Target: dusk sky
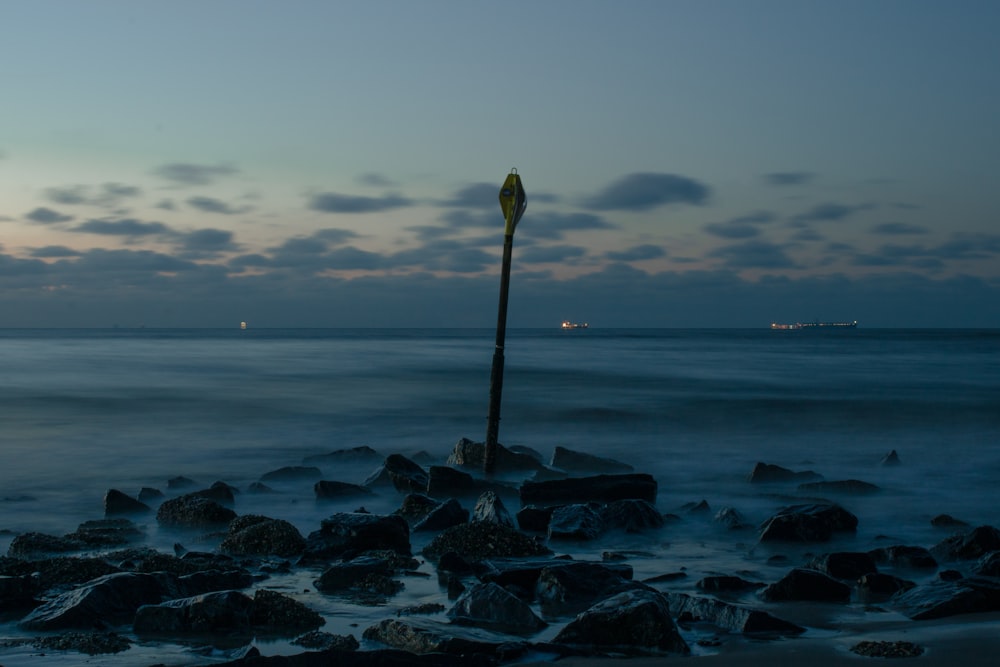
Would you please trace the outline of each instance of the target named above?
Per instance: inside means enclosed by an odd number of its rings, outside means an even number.
[[[593,327],[766,327],[772,321],[855,320],[863,327],[1000,327],[1000,4],[994,0],[798,0],[270,1],[4,0],[0,13],[0,327],[235,327],[244,319],[253,327],[495,326],[504,223],[497,192],[512,167],[522,176],[528,207],[515,233],[508,326],[557,327],[562,319],[586,321]]]

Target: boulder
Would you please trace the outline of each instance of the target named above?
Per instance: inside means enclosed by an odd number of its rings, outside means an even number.
[[[858,480],[850,479],[848,480],[826,481],[817,481],[799,484],[797,488],[801,493],[818,494],[865,495],[879,492],[881,489],[877,486],[873,484]]]
[[[471,522],[481,522],[514,528],[514,522],[504,504],[494,490],[489,490],[482,493],[479,497],[475,505],[471,518]]]
[[[624,571],[620,565],[612,566],[601,563],[568,561],[543,567],[539,572],[535,588],[535,595],[544,614],[548,616],[563,616],[577,613],[586,609],[598,601],[625,591],[638,588],[649,589],[645,585],[631,580],[631,567]]]
[[[59,553],[67,553],[84,549],[85,545],[78,540],[66,537],[61,537],[35,532],[29,532],[16,535],[11,542],[8,548],[8,556],[28,560],[37,557]]]
[[[34,598],[39,591],[39,579],[35,576],[26,574],[12,576],[0,575],[0,611],[11,610],[36,605]]]
[[[437,532],[453,526],[464,524],[469,521],[469,511],[461,506],[457,499],[451,498],[446,502],[440,503],[423,518],[413,526],[413,532]]]
[[[368,488],[383,486],[390,486],[403,493],[425,493],[428,485],[428,474],[420,465],[400,454],[390,454],[376,471],[362,484]]]
[[[807,564],[807,568],[817,570],[838,579],[856,580],[867,574],[877,572],[877,567],[873,558],[869,553],[859,552],[832,552],[815,557]]]
[[[983,525],[964,533],[957,534],[943,540],[930,549],[930,553],[939,563],[964,560],[975,560],[993,551],[1000,550],[1000,531],[991,526]]]
[[[901,464],[901,461],[898,454],[894,448],[880,460],[880,465],[885,466],[897,466]]]
[[[69,629],[97,630],[129,622],[140,605],[157,604],[161,601],[164,591],[159,579],[152,574],[130,573],[116,573],[97,578],[80,587],[59,595],[36,608],[20,621],[19,626],[26,631],[57,631]]]
[[[708,592],[740,592],[752,589],[762,588],[765,584],[758,582],[749,581],[737,576],[723,575],[711,575],[698,580],[695,585],[698,589]]]
[[[664,517],[651,502],[639,499],[623,499],[608,503],[599,509],[599,514],[606,530],[622,530],[628,533],[636,533],[661,528],[665,522]]]
[[[499,524],[490,524],[481,521],[454,526],[443,531],[432,539],[422,552],[425,557],[435,562],[444,552],[453,551],[470,561],[501,557],[522,557],[547,555],[552,552],[536,540],[523,534],[511,527]]]
[[[911,569],[937,569],[938,563],[927,548],[917,546],[893,545],[872,550],[868,552],[874,562],[892,567]]]
[[[191,634],[208,635],[250,636],[253,599],[239,591],[220,591],[192,597],[172,600],[158,604],[150,604],[139,607],[134,616],[133,631],[139,635],[165,635],[174,636]]]
[[[532,454],[524,451],[514,451],[498,443],[496,449],[495,471],[500,474],[511,472],[531,472],[544,469],[544,465]],[[473,441],[467,438],[462,438],[456,444],[446,461],[447,465],[482,470],[484,466],[485,452],[485,443]]]
[[[314,492],[317,500],[341,500],[360,497],[368,497],[373,495],[370,490],[360,485],[345,482],[329,480],[319,480],[314,485]]]
[[[194,494],[186,494],[176,498],[164,501],[157,510],[156,519],[161,525],[169,527],[191,529],[217,529],[225,526],[237,516],[234,511],[210,499]]]
[[[399,508],[392,513],[395,515],[402,516],[408,523],[413,524],[419,521],[425,517],[432,511],[442,505],[442,501],[431,497],[422,493],[412,493],[405,495]]]
[[[477,585],[467,590],[447,613],[453,623],[475,626],[510,634],[527,635],[536,633],[547,625],[526,603],[495,583],[490,582]]]
[[[851,594],[851,588],[845,584],[819,571],[805,568],[794,568],[779,581],[765,587],[759,594],[762,600],[773,602],[798,600],[803,601],[849,602]]]
[[[167,480],[167,488],[170,490],[181,490],[198,486],[197,482],[185,476],[177,476]]]
[[[322,476],[322,472],[318,467],[312,466],[287,466],[265,473],[257,480],[264,483],[282,483],[308,481],[318,479]]]
[[[333,593],[346,591],[356,587],[360,582],[373,576],[382,577],[392,576],[393,571],[389,561],[381,558],[362,556],[346,562],[335,563],[325,570],[320,577],[313,582],[317,590],[326,593]]]
[[[517,523],[519,528],[524,531],[544,533],[547,532],[550,519],[553,512],[557,506],[540,507],[535,505],[530,505],[523,508],[517,512],[516,517]]]
[[[498,483],[475,477],[469,473],[449,466],[431,465],[428,470],[427,494],[435,498],[460,497],[477,497],[487,491],[494,491],[502,486]]]
[[[898,593],[907,591],[914,587],[915,583],[890,574],[873,572],[858,578],[858,588],[859,596],[863,601],[884,600]]]
[[[103,549],[124,546],[144,538],[146,534],[134,523],[128,519],[119,517],[88,521],[81,523],[75,532],[65,535],[66,539],[78,542],[86,549]]]
[[[149,503],[159,503],[165,497],[162,491],[151,487],[142,487],[139,492],[138,497],[138,501],[148,504]]]
[[[838,505],[832,504],[804,504],[784,508],[769,519],[761,526],[760,542],[778,541],[821,542],[830,540],[835,532],[855,532],[857,525],[857,517]]]
[[[320,530],[311,532],[307,539],[303,560],[310,562],[323,562],[336,559],[349,552],[361,553],[367,551],[386,549],[405,555],[410,555],[409,527],[405,519],[396,515],[380,515],[358,512],[352,513],[337,513],[322,521]]]
[[[730,530],[740,530],[750,527],[750,525],[739,511],[731,507],[724,507],[717,511],[713,518],[714,522]]]
[[[947,581],[939,580],[915,587],[892,597],[889,604],[903,615],[915,620],[928,620],[964,614],[1000,611],[1000,583],[993,579],[973,577]]]
[[[633,474],[601,475],[534,482],[525,482],[520,486],[519,493],[522,505],[548,505],[578,502],[591,502],[608,503],[625,499],[640,499],[655,504],[657,492],[657,482],[650,474],[641,473]]]
[[[553,639],[554,643],[590,649],[596,651],[611,651],[628,655],[655,654],[669,652],[685,655],[690,654],[690,649],[679,633],[671,617],[668,602],[662,594],[647,588],[625,591],[601,601],[580,614],[563,628]]]
[[[1000,551],[993,551],[981,557],[973,567],[972,572],[979,576],[1000,577]]]
[[[534,599],[536,587],[541,573],[545,568],[576,567],[583,565],[596,565],[622,579],[631,579],[633,575],[633,567],[624,563],[608,563],[592,561],[576,561],[563,558],[490,558],[477,561],[474,565],[475,574],[481,581],[496,583],[506,589],[522,591],[526,599]]]
[[[572,450],[556,445],[550,463],[552,467],[572,473],[600,473],[611,474],[630,473],[635,470],[631,465],[612,459]]]
[[[476,654],[510,659],[524,653],[528,647],[525,642],[512,642],[510,636],[479,628],[472,628],[416,617],[405,617],[396,619],[385,619],[365,629],[362,635],[364,639],[377,642],[415,654],[443,654],[467,656]],[[434,664],[448,664],[443,662]]]
[[[384,460],[383,456],[369,446],[359,446],[357,447],[335,450],[325,454],[307,456],[303,460],[303,465],[307,466],[334,467],[344,465],[378,465]]]
[[[298,530],[289,521],[254,515],[243,515],[233,520],[229,525],[227,534],[220,545],[220,549],[223,553],[240,556],[277,556],[285,558],[296,556],[302,553],[306,547],[306,541]]]
[[[125,515],[145,514],[152,511],[150,507],[145,503],[131,497],[116,489],[109,489],[104,496],[104,509],[106,517]]]
[[[712,598],[698,597],[680,593],[670,593],[668,597],[670,610],[680,624],[702,622],[707,622],[727,631],[759,636],[794,636],[804,633],[806,629],[793,623],[781,619],[763,611],[733,604]]]
[[[930,522],[932,526],[940,528],[966,528],[970,526],[970,524],[954,517],[948,514],[939,514],[932,518]]]
[[[554,509],[550,517],[547,533],[550,540],[589,540],[597,537],[604,532],[605,528],[604,520],[598,510],[600,506],[594,506],[590,504],[572,504],[560,506]]]
[[[808,482],[821,480],[822,476],[812,471],[802,471],[796,472],[778,465],[764,463],[759,461],[748,476],[748,482],[755,483]]]

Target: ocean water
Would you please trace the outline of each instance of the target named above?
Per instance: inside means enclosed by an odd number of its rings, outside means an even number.
[[[929,519],[944,512],[974,524],[1000,525],[995,489],[1000,476],[1000,330],[865,330],[509,330],[499,441],[532,448],[548,459],[556,445],[622,460],[658,478],[660,511],[681,513],[684,503],[706,500],[712,508],[735,507],[755,524],[794,499],[794,488],[765,493],[745,480],[756,461],[814,470],[829,480],[858,479],[880,485],[879,495],[841,499],[862,520],[849,548],[868,549],[881,539],[930,546],[943,537]],[[304,457],[357,446],[444,461],[460,437],[485,438],[493,330],[179,330],[111,329],[107,330],[0,330],[0,553],[18,532],[69,533],[84,520],[101,518],[103,494],[112,487],[133,495],[145,486],[166,490],[166,480],[182,474],[206,486],[220,479],[242,489],[270,470],[302,463]],[[653,575],[679,566],[724,571],[759,561],[751,535],[733,539],[706,522],[698,528],[616,545],[656,550],[660,556],[636,567]],[[236,509],[291,520],[306,535],[333,511],[354,509],[316,504],[310,483],[272,496],[240,495]],[[333,632],[370,612],[321,601]],[[409,585],[399,604],[436,597],[435,584]],[[372,469],[324,470],[324,478],[361,483]],[[149,543],[169,550],[176,539],[149,521]],[[401,496],[374,499],[368,509],[391,512]],[[878,465],[890,450],[897,450],[902,466]],[[608,544],[573,546],[583,556]]]

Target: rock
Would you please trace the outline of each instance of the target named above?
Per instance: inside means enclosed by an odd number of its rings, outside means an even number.
[[[947,514],[941,514],[931,518],[931,525],[936,527],[947,528],[964,528],[970,526],[967,522],[957,519]]]
[[[526,603],[495,583],[484,583],[475,586],[465,592],[447,613],[453,623],[475,626],[510,634],[531,635],[548,625],[538,617]]]
[[[898,658],[917,657],[923,654],[924,649],[920,646],[911,642],[903,641],[875,641],[865,640],[851,647],[852,652],[862,656],[880,658]]]
[[[961,533],[947,538],[931,548],[930,553],[940,563],[952,561],[977,559],[993,551],[1000,550],[1000,531],[991,526],[984,525],[975,528],[965,533]]]
[[[604,525],[605,530],[622,530],[628,533],[634,533],[661,528],[665,522],[664,517],[651,502],[639,499],[622,499],[607,504],[599,509],[598,513]]]
[[[302,560],[309,562],[323,562],[336,559],[349,552],[361,553],[367,551],[386,549],[405,555],[410,555],[409,526],[402,517],[395,515],[379,515],[357,512],[352,513],[337,513],[322,521],[320,530],[312,532],[307,538],[306,550]]]
[[[347,591],[356,587],[358,583],[373,575],[387,577],[393,573],[390,563],[386,559],[366,556],[361,556],[346,562],[335,563],[325,570],[320,577],[313,582],[317,590],[326,593],[333,593]]]
[[[98,630],[128,622],[139,607],[146,604],[156,604],[161,601],[163,590],[159,579],[151,574],[129,573],[117,573],[100,577],[80,587],[59,595],[36,608],[20,621],[19,626],[27,631],[57,631],[67,629]]]
[[[289,643],[313,649],[336,649],[337,651],[348,652],[356,651],[360,645],[358,641],[351,635],[338,635],[314,630],[306,633],[295,639]]]
[[[849,479],[850,480],[827,481],[818,481],[799,484],[797,488],[801,492],[811,494],[824,494],[828,493],[848,495],[865,495],[879,492],[881,489],[877,486],[873,484],[859,480]]]
[[[693,502],[685,503],[681,508],[681,510],[688,514],[692,514],[697,515],[702,514],[707,514],[711,512],[711,508],[706,500],[703,499],[697,503]]]
[[[255,515],[244,515],[235,519],[229,524],[228,531],[219,548],[223,553],[240,556],[277,556],[285,558],[299,555],[306,549],[306,541],[298,530],[288,521]]]
[[[604,532],[605,524],[599,512],[589,504],[571,504],[560,506],[554,509],[550,517],[547,534],[550,540],[589,540],[597,537]]]
[[[82,550],[85,546],[81,541],[70,538],[54,536],[36,532],[28,532],[15,536],[8,547],[8,556],[28,560],[36,557],[59,553],[64,553]]]
[[[474,565],[476,575],[481,581],[496,583],[505,589],[522,591],[526,600],[534,599],[536,586],[543,569],[588,564],[600,566],[622,579],[631,579],[633,572],[631,566],[623,563],[608,563],[589,561],[576,561],[557,558],[490,558],[478,561]]]
[[[886,599],[898,593],[909,590],[914,587],[916,583],[888,574],[875,572],[864,575],[858,579],[858,585],[859,597],[871,599]]]
[[[794,568],[779,581],[765,587],[759,594],[761,599],[772,602],[798,600],[833,602],[849,602],[851,594],[851,588],[845,584],[819,571],[803,568]]]
[[[414,525],[413,532],[426,532],[431,531],[435,532],[468,522],[469,518],[469,511],[462,507],[456,499],[452,498],[434,508],[422,519]]]
[[[714,516],[713,521],[730,530],[740,530],[750,527],[750,525],[739,511],[731,507],[723,507]]]
[[[631,567],[624,571],[621,565],[610,566],[602,563],[568,561],[547,566],[540,570],[535,587],[535,595],[544,614],[548,616],[561,616],[577,613],[586,609],[600,600],[636,588],[648,589],[645,585],[631,580]],[[622,576],[623,572],[627,572],[628,578]]]
[[[434,620],[414,617],[407,617],[398,619],[385,619],[363,630],[363,639],[375,641],[415,654],[446,654],[467,656],[473,654],[479,654],[497,658],[512,658],[525,652],[528,644],[521,642],[512,642],[511,637],[479,628],[467,628],[454,624],[446,624]]]
[[[35,576],[26,574],[14,576],[0,575],[0,611],[16,609],[37,604],[34,599],[35,595],[39,592],[39,579]]]
[[[522,451],[514,451],[498,443],[496,451],[495,469],[497,473],[518,472],[531,472],[543,469],[544,465],[532,454]],[[447,465],[482,470],[484,466],[485,452],[485,443],[473,441],[463,437],[456,444],[452,452],[447,459]]]
[[[470,561],[499,557],[522,557],[544,555],[551,553],[549,549],[535,540],[510,527],[498,524],[489,524],[482,521],[450,527],[432,539],[422,552],[429,560],[434,561],[443,553],[453,551]]]
[[[433,497],[477,497],[486,491],[494,491],[501,486],[497,483],[474,477],[467,472],[448,466],[433,465],[428,468],[427,494]]]
[[[167,488],[171,490],[180,490],[197,486],[197,482],[184,476],[178,476],[167,480]]]
[[[104,506],[105,516],[112,516],[142,514],[147,513],[152,511],[148,505],[127,495],[116,489],[109,489],[104,496]]]
[[[123,546],[141,539],[146,535],[130,519],[120,518],[87,521],[79,525],[76,531],[65,536],[66,539],[78,542],[86,549],[100,549]]]
[[[343,465],[379,465],[385,458],[370,446],[359,446],[357,447],[335,450],[325,454],[307,456],[303,460],[303,464],[307,466],[324,466],[331,467]]]
[[[117,567],[100,558],[53,556],[35,560],[9,559],[2,568],[0,574],[11,577],[29,577],[34,580],[38,590],[41,592],[58,586],[64,591],[66,587],[83,584],[99,577],[120,572],[122,568]]]
[[[616,460],[576,451],[560,446],[555,446],[550,464],[552,467],[574,473],[598,473],[611,474],[630,473],[635,470],[632,466]]]
[[[517,512],[516,517],[518,526],[521,530],[540,533],[547,532],[550,519],[553,512],[557,506],[540,507],[535,505],[530,505],[523,508]]]
[[[237,516],[233,510],[223,506],[217,502],[195,494],[187,494],[163,502],[157,511],[156,518],[161,525],[169,527],[199,529],[210,529],[224,527]]]
[[[822,572],[832,577],[839,579],[857,580],[864,575],[877,572],[877,567],[874,560],[870,554],[861,552],[834,552],[824,554],[811,560],[806,567]]]
[[[383,463],[362,485],[368,488],[383,486],[391,486],[402,493],[426,493],[429,479],[426,471],[418,464],[400,454],[389,454]]]
[[[708,592],[737,592],[765,587],[763,583],[749,581],[737,576],[714,575],[705,577],[696,582],[695,586],[699,589]]]
[[[444,612],[446,608],[443,604],[435,603],[420,603],[422,604],[412,605],[401,608],[396,611],[396,616],[404,616],[424,614],[430,615]]]
[[[272,494],[277,492],[271,487],[258,481],[250,483],[247,488],[248,493],[260,495],[261,494]]]
[[[493,490],[489,490],[482,493],[479,497],[472,513],[471,522],[481,522],[514,528],[514,522],[504,504],[498,495]]]
[[[1000,551],[994,551],[982,556],[973,567],[972,572],[976,575],[981,576],[1000,577]]]
[[[872,550],[868,553],[876,563],[885,564],[894,567],[912,569],[937,569],[938,563],[927,548],[915,546],[895,545]]]
[[[804,504],[784,508],[765,522],[761,529],[760,542],[775,541],[822,542],[830,540],[834,532],[855,532],[858,518],[838,505],[832,504]]]
[[[752,483],[805,482],[822,480],[822,476],[812,471],[805,471],[795,472],[789,469],[777,465],[758,462],[748,476],[748,481]]]
[[[579,502],[591,502],[608,503],[625,499],[641,499],[655,504],[657,492],[657,483],[651,475],[642,473],[633,474],[601,475],[535,482],[523,482],[519,490],[521,505],[548,505]]]
[[[629,590],[601,601],[580,614],[555,636],[554,643],[634,655],[669,652],[687,655],[691,650],[679,633],[671,617],[668,603],[662,594],[652,590]]]
[[[344,482],[328,480],[319,480],[314,485],[314,492],[317,500],[341,500],[349,498],[362,497],[368,497],[373,495],[370,490],[360,485]]]
[[[158,604],[149,604],[139,607],[134,615],[133,630],[138,635],[176,636],[190,634],[204,634],[250,636],[253,599],[238,591],[220,591],[192,597],[173,600]]]
[[[418,522],[424,518],[435,509],[443,505],[442,501],[421,493],[412,493],[406,495],[403,499],[400,508],[394,511],[393,514],[404,517],[411,524]]]
[[[261,475],[259,481],[264,483],[309,481],[317,479],[322,476],[322,472],[318,467],[312,466],[286,466]]]
[[[895,449],[893,449],[880,460],[880,465],[885,466],[897,466],[901,464],[901,461]]]
[[[678,623],[707,622],[727,631],[760,636],[794,636],[806,632],[805,628],[776,617],[766,612],[732,604],[711,598],[697,597],[679,593],[672,593],[668,595],[670,611],[676,616]]]
[[[495,667],[497,661],[494,656],[481,654],[456,655],[441,653],[432,653],[425,655],[419,655],[406,651],[394,649],[387,649],[356,651],[346,646],[336,645],[330,648],[290,655],[261,656],[255,646],[251,650],[251,654],[223,663],[212,663],[214,667],[330,667],[334,665],[338,667]],[[346,641],[353,640],[351,636],[346,636]]]
[[[148,504],[149,503],[159,503],[165,496],[160,490],[150,487],[142,487],[139,492],[138,497],[138,501]]]
[[[1000,581],[983,578],[965,578],[952,581],[935,581],[912,588],[891,598],[890,605],[904,615],[914,620],[928,620],[964,614],[1000,611]]]
[[[272,590],[260,589],[255,591],[250,621],[257,635],[289,636],[316,629],[326,623],[323,616],[295,599]]]
[[[92,632],[88,633],[68,632],[53,636],[35,637],[30,644],[36,649],[43,651],[73,651],[90,655],[116,654],[128,650],[132,644],[128,639],[114,632]]]

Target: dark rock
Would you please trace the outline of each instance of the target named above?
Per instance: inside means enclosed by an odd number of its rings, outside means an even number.
[[[322,472],[318,467],[312,466],[287,466],[262,474],[258,480],[265,483],[270,482],[294,482],[315,480],[322,476]]]
[[[671,652],[686,655],[690,653],[690,649],[679,633],[671,617],[668,603],[664,596],[654,590],[629,590],[601,601],[579,615],[559,632],[554,639],[554,643],[634,655],[664,652]]]
[[[432,653],[425,655],[419,655],[406,651],[394,649],[388,649],[357,651],[353,649],[335,646],[321,651],[311,651],[293,655],[260,656],[256,648],[252,648],[254,653],[226,663],[212,663],[214,667],[330,667],[334,665],[338,667],[495,667],[497,659],[493,656],[480,654],[454,655],[442,653]]]
[[[335,649],[338,651],[349,652],[356,651],[360,645],[358,641],[351,635],[338,635],[314,630],[306,633],[296,638],[289,643],[311,649]]]
[[[600,600],[624,591],[636,588],[649,588],[642,584],[631,580],[632,574],[631,567],[620,564],[569,561],[549,565],[540,569],[535,586],[535,595],[544,614],[551,616],[563,616],[580,612]]]
[[[482,581],[496,583],[505,589],[523,592],[526,599],[533,599],[536,586],[542,570],[549,567],[558,567],[591,561],[577,561],[549,558],[491,558],[478,561],[473,566],[477,577]],[[616,573],[620,578],[632,578],[632,567],[619,563],[597,563]]]
[[[433,465],[428,468],[427,494],[435,498],[460,497],[476,497],[487,491],[493,491],[502,486],[497,483],[475,477],[467,472],[448,466]]]
[[[148,504],[149,503],[159,503],[165,496],[160,490],[150,487],[142,487],[137,497],[140,502]]]
[[[472,512],[471,521],[506,526],[504,527],[514,528],[514,522],[504,504],[494,490],[489,490],[482,493],[479,497]]]
[[[164,597],[171,598],[190,597],[223,590],[236,590],[250,587],[254,582],[254,578],[247,570],[232,568],[216,570],[204,570],[174,577],[169,575],[165,576],[161,573],[154,573],[157,577],[164,592]]]
[[[688,574],[683,571],[678,571],[674,572],[670,572],[645,578],[641,582],[648,584],[670,582],[681,580],[687,578]]]
[[[657,483],[651,475],[642,473],[615,475],[601,475],[536,482],[522,482],[519,492],[522,505],[536,504],[545,505],[579,502],[595,502],[608,503],[625,499],[641,499],[655,504],[657,492]]]
[[[446,654],[467,656],[473,654],[479,654],[497,658],[501,657],[512,658],[527,651],[527,643],[511,642],[511,637],[479,628],[468,628],[454,624],[448,624],[429,619],[407,617],[399,619],[385,619],[363,630],[363,638],[416,654]]]
[[[752,635],[773,636],[795,636],[805,632],[805,628],[776,617],[766,612],[741,606],[710,598],[696,597],[678,593],[672,593],[668,595],[670,611],[676,616],[678,623],[706,622],[728,631]]]
[[[752,582],[737,576],[715,575],[705,577],[696,582],[695,586],[699,589],[708,592],[739,592],[747,590],[761,588],[765,584],[758,582]]]
[[[384,460],[383,456],[369,446],[360,446],[356,447],[336,450],[325,454],[307,456],[303,460],[303,464],[307,466],[326,466],[330,467],[342,465],[378,465]]]
[[[402,493],[426,493],[429,479],[426,471],[418,464],[400,454],[389,454],[379,468],[364,482],[363,486],[370,488],[381,486],[391,486]]]
[[[950,582],[959,581],[964,579],[964,575],[960,572],[956,570],[950,569],[939,571],[938,576],[941,581],[946,581]]]
[[[133,630],[138,635],[174,636],[190,634],[205,635],[212,634],[250,636],[253,599],[238,591],[220,591],[192,597],[179,599],[157,604],[149,604],[139,607],[134,615]]]
[[[388,577],[393,573],[390,563],[385,559],[366,556],[362,556],[346,562],[335,563],[325,570],[320,577],[313,582],[317,590],[326,593],[335,593],[349,590],[356,587],[359,582],[373,575]]]
[[[15,609],[27,606],[35,606],[34,598],[40,589],[38,577],[25,574],[14,576],[0,575],[0,611]]]
[[[441,532],[423,549],[423,555],[434,562],[442,554],[449,551],[454,551],[468,560],[475,561],[487,558],[506,557],[522,557],[544,555],[551,553],[549,549],[535,540],[510,527],[482,522],[476,522],[451,527]]]
[[[866,574],[877,572],[877,567],[873,558],[869,553],[859,552],[834,552],[821,555],[808,562],[807,567],[824,573],[838,579],[856,580]]]
[[[759,594],[762,599],[768,601],[784,601],[799,600],[837,602],[849,602],[851,594],[851,588],[845,584],[819,571],[803,568],[795,568],[779,581],[764,588]]]
[[[348,552],[358,553],[372,550],[387,549],[406,555],[410,555],[409,527],[404,518],[394,515],[379,515],[357,512],[352,513],[337,513],[322,521],[320,530],[312,532],[307,538],[306,551],[302,559],[308,562],[325,561],[336,559]]]
[[[903,641],[863,641],[851,647],[852,652],[862,656],[880,658],[898,658],[917,657],[923,654],[924,649],[920,646],[911,642]]]
[[[830,504],[804,504],[784,508],[765,522],[761,529],[760,542],[773,541],[823,542],[830,540],[834,532],[855,532],[857,525],[857,517],[838,505]]]
[[[955,518],[947,514],[941,514],[932,518],[930,524],[935,527],[946,528],[964,528],[971,525],[966,522]]]
[[[197,486],[197,482],[184,476],[178,476],[167,480],[167,488],[171,490],[180,490]]]
[[[452,498],[434,508],[422,519],[413,526],[413,532],[439,531],[468,522],[469,518],[469,511],[462,507],[456,499]]]
[[[87,549],[97,549],[123,546],[141,539],[145,537],[144,532],[130,520],[123,518],[108,519],[87,521],[79,525],[76,531],[67,535],[67,539],[78,541]]]
[[[541,507],[533,505],[529,505],[518,511],[516,516],[518,525],[521,530],[533,532],[547,532],[550,519],[553,512],[556,506]]]
[[[804,471],[796,472],[778,465],[764,463],[759,461],[748,476],[748,481],[752,483],[805,482],[822,480],[822,476],[812,471]]]
[[[631,465],[612,459],[581,452],[574,451],[561,446],[555,446],[550,465],[553,467],[573,473],[596,473],[611,474],[630,473],[635,470]]]
[[[360,485],[344,482],[329,480],[319,480],[314,485],[314,490],[317,500],[341,500],[349,498],[373,496],[372,492],[368,489]]]
[[[321,615],[295,599],[269,589],[259,589],[255,591],[250,621],[257,635],[288,636],[316,629],[326,623]]]
[[[995,580],[983,578],[965,578],[954,581],[936,581],[916,587],[895,596],[890,600],[890,605],[904,615],[915,620],[928,620],[963,614],[1000,611],[1000,583]]]
[[[90,655],[116,654],[128,650],[132,644],[128,639],[114,632],[91,632],[87,633],[69,632],[53,636],[34,637],[31,641],[31,646],[41,651],[73,651]]]
[[[894,567],[913,569],[935,569],[939,565],[928,549],[916,546],[895,545],[872,550],[868,552],[876,563],[885,564]]]
[[[468,589],[457,601],[447,614],[453,623],[475,626],[510,634],[529,635],[539,631],[548,624],[538,617],[526,603],[495,583],[483,583]]]
[[[1000,577],[1000,551],[993,551],[981,557],[973,567],[972,572],[977,575],[981,576]]]
[[[446,552],[439,557],[437,564],[437,568],[439,572],[443,571],[455,574],[462,575],[473,574],[473,565],[460,555],[454,552]]]
[[[437,603],[422,603],[420,604],[407,606],[397,610],[396,616],[422,615],[429,615],[444,612],[446,608],[443,604]]]
[[[145,503],[135,499],[116,489],[109,489],[104,496],[104,506],[105,516],[111,516],[141,514],[151,512],[151,508]]]
[[[394,511],[393,514],[404,517],[410,524],[415,523],[425,517],[432,511],[442,505],[442,501],[421,493],[412,493],[406,495],[403,499],[400,508]]]
[[[306,549],[306,541],[298,530],[288,521],[255,515],[243,515],[233,520],[229,525],[227,534],[220,544],[220,549],[223,553],[241,556],[267,556],[292,557],[300,554]]]
[[[247,488],[247,492],[253,494],[270,494],[275,493],[275,490],[269,486],[259,481],[250,483]]]
[[[514,451],[498,443],[496,449],[495,471],[499,473],[516,472],[530,472],[543,469],[544,465],[532,454],[521,451]],[[446,463],[450,466],[483,469],[485,456],[485,443],[473,441],[463,437],[456,444]]]
[[[130,621],[136,610],[142,605],[159,603],[163,594],[163,589],[158,578],[150,574],[128,573],[117,573],[97,578],[81,587],[62,594],[39,606],[22,619],[19,624],[22,629],[30,631],[55,631],[67,629],[80,629],[84,630],[101,629]]]
[[[865,495],[879,492],[881,490],[878,486],[864,481],[849,479],[850,480],[826,481],[818,481],[799,484],[797,488],[800,492],[812,494],[824,494],[828,493],[848,495]]]
[[[180,528],[209,529],[224,527],[237,516],[234,511],[210,499],[194,494],[186,494],[176,498],[165,501],[159,507],[156,517],[158,522],[164,526]]]
[[[556,507],[552,512],[548,526],[548,536],[550,540],[589,540],[595,538],[604,532],[605,526],[603,518],[594,506],[587,504],[572,504]]]
[[[991,526],[986,525],[975,528],[965,533],[954,535],[942,541],[930,549],[931,554],[936,558],[939,563],[952,561],[977,559],[993,551],[1000,550],[1000,531]]]
[[[707,501],[703,499],[697,503],[693,502],[685,503],[681,508],[681,510],[688,514],[707,514],[711,512],[711,508]]]
[[[738,530],[750,527],[750,525],[739,511],[731,507],[723,507],[714,516],[713,521],[730,530]]]
[[[895,576],[883,573],[869,573],[859,578],[858,583],[859,596],[863,598],[878,599],[884,599],[901,592],[906,591],[914,587],[915,583]]]
[[[58,553],[65,553],[82,550],[85,546],[81,541],[70,538],[54,536],[35,532],[28,532],[15,536],[8,547],[8,556],[27,560],[37,557]]]
[[[895,449],[893,449],[880,460],[880,465],[885,466],[897,466],[901,464],[901,461]]]
[[[599,509],[599,514],[606,530],[622,530],[629,533],[634,533],[661,528],[665,522],[664,517],[650,501],[637,499],[622,499],[607,504]]]
[[[100,558],[87,557],[45,556],[41,560],[17,559],[9,559],[0,570],[0,574],[12,577],[29,576],[35,580],[39,591],[44,591],[56,587],[76,586],[106,575],[121,572],[121,569]]]

